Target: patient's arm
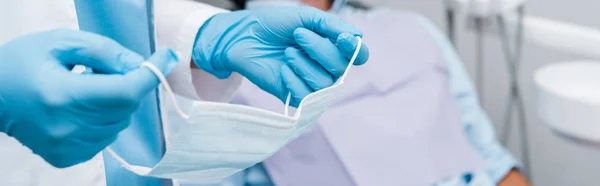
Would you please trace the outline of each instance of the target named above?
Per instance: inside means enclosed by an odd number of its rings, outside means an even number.
[[[530,186],[529,182],[527,180],[518,170],[514,169],[513,168],[498,184],[498,186]]]
[[[515,157],[504,147],[500,144],[496,138],[494,128],[484,109],[481,107],[477,93],[469,76],[453,46],[445,36],[428,20],[423,17],[423,24],[428,27],[432,37],[437,40],[448,66],[450,79],[449,85],[460,113],[461,122],[464,124],[465,132],[471,144],[480,154],[484,159],[486,163],[485,171],[476,174],[486,174],[490,181],[501,186],[508,185],[513,186],[528,185],[527,181],[516,169],[521,168]]]

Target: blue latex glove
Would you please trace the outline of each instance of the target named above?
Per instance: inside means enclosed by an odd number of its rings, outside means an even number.
[[[288,92],[292,93],[293,97],[291,105],[296,107],[303,97],[311,93],[332,85],[344,72],[353,54],[358,41],[354,36],[362,36],[361,32],[356,28],[344,22],[338,17],[311,7],[282,7],[276,9],[272,8],[240,11],[215,15],[199,30],[193,53],[193,60],[200,68],[220,78],[226,78],[233,72],[237,72],[244,76],[264,90],[276,96],[282,101],[286,99]],[[367,47],[363,45],[355,64],[360,65],[367,61],[369,54]]]
[[[21,37],[0,46],[0,118],[0,130],[8,135],[13,137],[55,167],[67,167],[90,159],[115,140],[119,132],[128,126],[131,115],[138,107],[143,97],[158,86],[159,80],[147,69],[138,67],[145,60],[137,54],[104,37],[89,33],[71,30],[54,30]],[[178,60],[171,50],[163,50],[156,53],[149,61],[168,74]],[[71,67],[80,64],[93,69],[94,74],[77,74],[70,72]]]

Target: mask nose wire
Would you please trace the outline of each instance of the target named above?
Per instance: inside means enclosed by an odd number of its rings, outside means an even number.
[[[187,120],[190,116],[185,113],[184,113],[177,103],[176,99],[172,90],[168,82],[165,77],[162,73],[154,64],[148,62],[144,62],[139,66],[148,68],[152,73],[154,73],[159,80],[160,81],[167,92],[167,96],[168,96],[172,104],[178,115]]]
[[[356,36],[357,41],[358,39],[357,46],[350,61],[343,74],[339,80],[337,84],[343,84],[344,81],[346,76],[350,70],[352,66],[353,66],[358,55],[362,46],[362,38],[358,36]],[[288,93],[285,104],[284,110],[284,114],[285,116],[289,116],[289,108],[291,97],[291,92],[288,92]]]

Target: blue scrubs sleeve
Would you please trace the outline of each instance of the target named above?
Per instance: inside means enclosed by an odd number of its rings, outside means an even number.
[[[426,27],[442,49],[443,55],[447,62],[450,73],[450,90],[454,97],[459,109],[461,121],[463,123],[470,142],[485,160],[486,164],[486,168],[484,172],[480,173],[475,173],[472,175],[485,174],[495,186],[511,169],[520,167],[519,163],[513,155],[497,141],[492,123],[484,110],[480,105],[478,96],[471,80],[458,55],[453,46],[449,41],[430,21],[421,16],[421,23]],[[466,183],[473,179],[471,175],[465,175],[462,179]]]
[[[75,0],[80,29],[108,37],[118,42],[122,45],[148,58],[154,50],[154,37],[152,13],[152,0]],[[163,150],[162,132],[157,90],[151,92],[143,99],[140,107],[132,116],[129,127],[120,133],[117,140],[110,147],[131,164],[152,167],[161,159]],[[139,176],[122,168],[118,162],[110,156],[104,154],[104,162],[106,174],[106,181],[108,186],[136,186],[140,185],[147,186],[160,186],[170,181],[149,177]]]

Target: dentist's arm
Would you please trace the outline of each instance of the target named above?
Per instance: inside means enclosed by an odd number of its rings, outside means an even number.
[[[240,75],[235,73],[225,79],[219,79],[207,72],[196,67],[192,60],[192,50],[199,30],[205,22],[216,14],[230,12],[227,10],[221,9],[198,2],[187,0],[155,0],[155,22],[157,31],[157,40],[158,48],[171,48],[179,52],[181,62],[174,68],[172,73],[168,76],[168,80],[175,92],[180,95],[196,100],[217,101],[226,102],[230,100],[240,84],[242,79]]]
[[[231,94],[235,89],[230,86],[220,87],[213,84],[198,87],[200,83],[213,82],[222,83],[236,79],[235,85],[239,84],[239,73],[265,91],[277,97],[282,101],[286,100],[287,95],[291,95],[291,105],[296,106],[306,95],[330,86],[342,75],[348,64],[358,43],[356,36],[362,37],[362,33],[353,26],[346,23],[338,17],[314,8],[306,7],[289,7],[274,9],[261,9],[248,11],[222,12],[196,2],[180,0],[159,1],[155,4],[158,33],[158,43],[182,51],[182,58],[186,60],[190,53],[196,66],[213,75],[212,79],[208,76],[198,81],[194,76],[192,81],[196,86],[198,95],[205,94],[230,98]],[[369,55],[368,48],[363,44],[354,65],[363,65],[367,60]],[[193,9],[195,6],[197,15],[186,14],[188,19],[173,19]],[[189,44],[184,39],[195,42],[191,53]],[[195,27],[197,34],[188,33]],[[206,20],[210,12],[216,13]],[[173,25],[165,27],[160,23]],[[192,65],[185,65],[186,71]],[[175,69],[173,77],[179,72]],[[210,96],[199,96],[204,99]],[[186,25],[196,25],[190,28]],[[181,29],[168,30],[177,27]],[[192,34],[196,39],[190,39]],[[186,42],[185,46],[179,45]],[[221,79],[215,81],[215,77]]]

